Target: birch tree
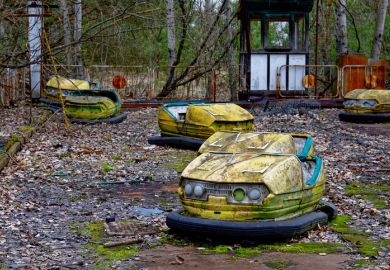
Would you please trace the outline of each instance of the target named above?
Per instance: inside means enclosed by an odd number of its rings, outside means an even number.
[[[64,37],[65,55],[65,61],[68,66],[72,64],[72,54],[70,49],[71,39],[71,31],[70,22],[66,0],[60,0],[60,10],[62,14],[63,24],[62,23],[64,33]]]
[[[336,37],[336,51],[338,55],[343,55],[348,53],[348,44],[347,27],[346,6],[346,0],[337,0],[336,3],[336,23],[335,27],[336,27],[335,31]]]
[[[74,22],[74,39],[76,43],[75,46],[74,50],[75,54],[75,62],[78,67],[77,74],[78,76],[83,77],[83,71],[82,50],[81,44],[82,28],[82,0],[74,0],[73,5],[75,17]]]
[[[175,62],[176,39],[175,28],[175,17],[174,0],[166,0],[166,13],[167,23],[168,43],[168,64],[169,66],[173,66]]]
[[[380,0],[379,3],[377,13],[375,36],[373,45],[372,49],[371,58],[375,59],[375,60],[379,59],[382,47],[382,45],[384,30],[386,16],[388,4],[388,0]]]

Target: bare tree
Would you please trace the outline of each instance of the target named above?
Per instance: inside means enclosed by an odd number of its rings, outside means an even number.
[[[336,23],[335,27],[336,27],[335,31],[336,37],[336,51],[338,55],[343,55],[348,53],[348,45],[347,26],[346,5],[346,0],[339,0],[337,1],[336,2]]]
[[[378,7],[377,14],[376,26],[374,43],[372,49],[371,58],[375,59],[375,60],[379,59],[381,51],[383,38],[385,22],[388,4],[388,0],[380,0],[379,3]]]
[[[73,5],[75,17],[74,22],[74,31],[75,49],[74,47],[75,53],[75,62],[79,67],[77,72],[78,76],[83,77],[83,70],[82,49],[81,45],[82,29],[82,0],[74,0]]]
[[[71,32],[70,21],[69,17],[67,4],[66,0],[60,0],[60,10],[62,14],[63,23],[64,39],[64,46],[66,47],[65,58],[66,65],[71,65],[72,63],[72,54],[70,48],[71,41],[72,37]]]
[[[231,99],[232,101],[236,101],[238,97],[237,95],[237,91],[235,81],[235,68],[234,53],[234,49],[231,41],[233,40],[233,36],[232,17],[232,5],[230,0],[226,0],[226,12],[227,34],[227,39],[229,43],[230,43],[228,48],[229,76],[229,86],[231,95]]]
[[[176,54],[175,49],[176,51],[176,44],[175,23],[175,15],[174,0],[166,0],[166,13],[167,23],[168,43],[168,64],[169,66],[173,66],[175,62]]]

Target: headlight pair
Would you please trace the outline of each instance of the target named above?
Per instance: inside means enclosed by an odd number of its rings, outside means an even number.
[[[213,183],[198,181],[187,180],[182,183],[182,188],[184,192],[184,198],[189,199],[207,201],[209,195],[212,195],[220,197],[226,197],[228,203],[239,204],[261,204],[263,200],[269,193],[268,189],[264,185],[260,184],[237,184],[217,183]]]
[[[344,106],[346,107],[359,106],[359,105],[366,108],[374,108],[376,104],[377,106],[377,101],[375,100],[347,100],[344,102]]]

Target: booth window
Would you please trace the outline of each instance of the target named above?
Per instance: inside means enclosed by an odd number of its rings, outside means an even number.
[[[287,21],[269,21],[268,24],[268,44],[267,49],[289,49],[291,48],[290,41],[290,31],[289,22]]]
[[[262,42],[261,25],[261,21],[259,20],[251,20],[250,23],[250,35],[251,48],[255,50],[258,49],[262,49]]]

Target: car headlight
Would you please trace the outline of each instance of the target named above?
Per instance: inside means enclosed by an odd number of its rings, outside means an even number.
[[[199,184],[195,185],[194,191],[194,195],[197,197],[201,197],[204,193],[205,189],[203,185]]]
[[[53,88],[48,88],[48,93],[52,95],[55,95],[57,91],[57,89]]]
[[[256,188],[254,188],[250,190],[248,194],[249,199],[253,200],[256,201],[254,200],[258,200],[260,199],[262,194],[260,190]]]
[[[377,101],[375,100],[363,100],[359,102],[362,107],[371,108],[375,107],[375,106],[377,103]]]
[[[193,192],[193,186],[190,184],[186,184],[184,187],[184,191],[187,196],[191,196]]]
[[[269,192],[266,186],[262,184],[241,184],[219,183],[214,183],[202,181],[188,180],[182,181],[182,189],[184,194],[184,198],[188,199],[206,201],[208,200],[209,195],[220,197],[225,197],[227,202],[233,204],[260,204],[263,202],[264,198],[268,196]]]
[[[233,193],[233,197],[235,201],[239,201],[240,202],[244,200],[246,196],[246,193],[244,189],[240,187],[239,187],[235,189],[234,189]]]
[[[355,105],[359,102],[356,100],[347,100],[344,102],[344,106],[346,107],[350,107]]]

